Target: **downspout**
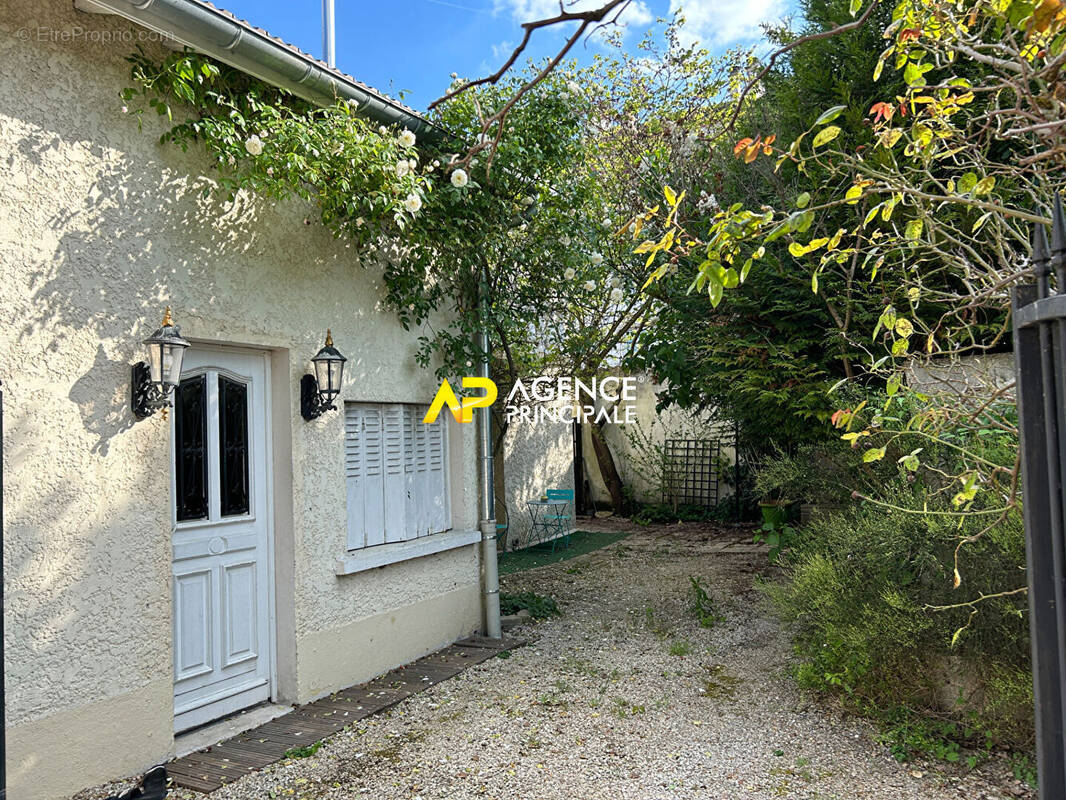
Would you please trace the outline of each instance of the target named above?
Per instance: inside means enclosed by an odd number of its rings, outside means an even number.
[[[485,636],[496,639],[502,638],[500,611],[494,488],[494,462],[491,432],[491,408],[478,408],[477,426],[480,456],[479,482],[481,491],[479,527],[481,531]],[[480,329],[476,338],[480,355],[478,376],[486,379],[490,378],[488,326],[489,322],[489,293],[487,271],[482,274],[479,290]]]

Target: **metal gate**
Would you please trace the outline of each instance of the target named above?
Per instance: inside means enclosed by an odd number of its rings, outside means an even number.
[[[664,444],[664,477],[662,491],[662,503],[673,505],[697,505],[710,508],[718,504],[720,445],[719,440],[667,439]]]
[[[1024,505],[1040,800],[1060,800],[1066,796],[1066,743],[1063,732],[1066,715],[1066,562],[1063,557],[1066,546],[1066,494],[1063,476],[1066,465],[1066,222],[1058,194],[1054,201],[1051,248],[1043,225],[1034,225],[1031,265],[1037,283],[1014,287],[1012,303]],[[1050,272],[1055,273],[1055,291],[1050,290]]]

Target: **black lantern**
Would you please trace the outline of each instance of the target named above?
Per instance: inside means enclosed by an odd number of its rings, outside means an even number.
[[[327,329],[325,344],[312,359],[314,375],[308,374],[303,376],[301,383],[301,414],[307,420],[315,419],[327,410],[337,410],[333,402],[340,393],[344,364],[347,359],[334,347],[331,332]]]
[[[171,396],[180,379],[184,351],[189,347],[189,342],[181,336],[180,328],[173,324],[169,305],[165,310],[161,327],[143,342],[146,347],[148,361],[135,364],[132,371],[132,408],[137,419],[148,417],[158,409],[167,409],[171,404]]]

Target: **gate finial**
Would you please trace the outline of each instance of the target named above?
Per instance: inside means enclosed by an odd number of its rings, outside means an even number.
[[[1049,294],[1049,279],[1050,269],[1048,264],[1049,256],[1049,249],[1046,229],[1043,223],[1035,222],[1033,225],[1031,257],[1030,261],[1037,282],[1039,298],[1046,298]]]

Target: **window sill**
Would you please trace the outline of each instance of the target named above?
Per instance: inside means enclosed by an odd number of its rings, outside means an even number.
[[[349,551],[345,557],[335,560],[335,574],[339,576],[348,575],[392,564],[467,546],[478,542],[482,536],[479,530],[451,530],[407,541],[374,546],[356,551]]]

